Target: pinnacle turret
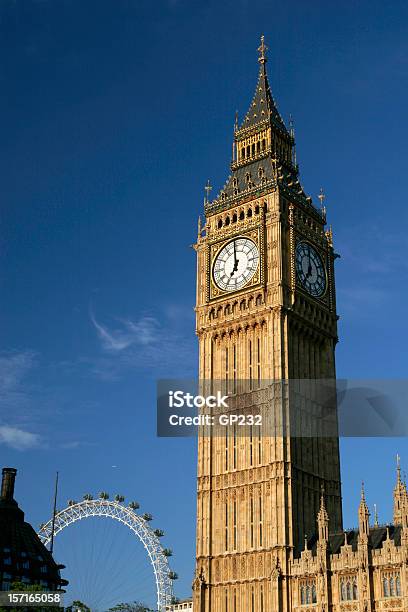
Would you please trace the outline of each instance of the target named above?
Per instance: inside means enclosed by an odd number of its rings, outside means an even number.
[[[404,514],[407,513],[408,507],[408,496],[407,487],[401,476],[401,471],[400,458],[397,454],[397,477],[396,484],[394,490],[394,506],[393,521],[395,525],[401,525],[403,522]]]
[[[365,498],[364,483],[362,483],[361,495],[361,499],[358,512],[359,518],[359,531],[360,537],[365,539],[368,538],[369,532],[369,521],[370,513]]]
[[[322,487],[321,495],[321,499],[320,508],[317,519],[318,525],[318,535],[320,543],[328,541],[329,533],[329,518],[325,504],[324,491]]]

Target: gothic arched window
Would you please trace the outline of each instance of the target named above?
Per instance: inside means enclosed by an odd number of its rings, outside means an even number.
[[[306,604],[305,589],[303,585],[300,590],[300,594],[301,604],[302,605]]]
[[[389,586],[389,582],[387,577],[384,577],[383,580],[383,591],[384,597],[389,597],[390,595]]]
[[[358,599],[358,591],[357,584],[355,581],[353,584],[353,599],[356,600]]]
[[[312,602],[310,603],[317,603],[317,601],[316,588],[314,584],[312,587]]]
[[[395,589],[394,582],[394,578],[392,575],[389,580],[389,588],[390,594],[391,596],[395,596]]]
[[[396,580],[396,594],[397,596],[401,596],[401,586],[400,577],[401,576],[397,575]]]

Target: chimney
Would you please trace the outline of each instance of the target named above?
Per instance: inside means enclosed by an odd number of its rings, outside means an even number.
[[[1,499],[5,501],[14,501],[14,492],[15,478],[18,471],[14,468],[9,468],[5,467],[2,471]]]

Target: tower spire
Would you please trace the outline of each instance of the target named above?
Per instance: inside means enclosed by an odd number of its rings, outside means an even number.
[[[255,128],[267,122],[274,127],[274,129],[282,131],[287,139],[289,138],[289,133],[282,118],[279,113],[272,95],[268,80],[266,69],[266,65],[267,59],[266,52],[268,48],[265,44],[264,34],[261,37],[261,43],[257,50],[259,54],[258,61],[260,65],[258,80],[254,96],[249,109],[240,127],[237,131],[238,132],[247,128]]]

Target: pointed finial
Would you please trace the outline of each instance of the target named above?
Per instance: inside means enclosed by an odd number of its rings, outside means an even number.
[[[237,111],[236,109],[235,114],[234,130],[235,132],[237,131],[239,126],[238,123],[238,109]]]
[[[307,551],[308,549],[308,538],[307,534],[305,534],[304,539],[304,550]]]
[[[294,123],[292,114],[290,114],[289,117],[289,122],[290,134],[293,138],[294,136]]]
[[[205,186],[206,196],[204,201],[206,205],[209,201],[210,191],[211,193],[212,188],[209,178]]]
[[[261,35],[261,44],[258,49],[259,55],[259,56],[258,60],[260,64],[265,64],[267,60],[266,56],[266,52],[268,48],[265,44],[264,39],[264,35]]]
[[[378,504],[374,504],[374,526],[377,527],[379,526],[378,514],[377,505]]]
[[[201,236],[202,230],[202,224],[201,215],[199,215],[198,220],[198,238],[202,237]]]
[[[324,193],[322,186],[320,189],[320,192],[318,196],[322,209],[324,206],[324,201],[326,198],[325,194]]]
[[[326,217],[326,208],[324,204],[326,197],[322,187],[320,189],[320,194],[319,192],[318,198],[320,201],[321,211],[325,221]]]
[[[361,500],[364,501],[365,501],[365,494],[364,485],[364,481],[362,481],[361,492]]]
[[[397,476],[398,484],[402,483],[401,482],[401,472],[400,457],[398,453],[396,457],[397,461]]]
[[[325,491],[324,484],[321,484],[320,491],[321,489],[321,495],[320,499],[321,503],[321,509],[325,507]]]

